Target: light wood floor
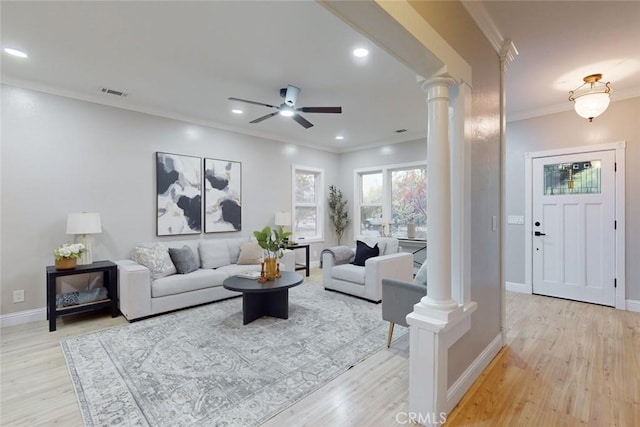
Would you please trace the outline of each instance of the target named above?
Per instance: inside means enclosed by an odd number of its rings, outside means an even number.
[[[632,427],[640,425],[640,314],[620,311],[604,307],[543,297],[509,293],[507,301],[507,344],[450,415],[446,426],[569,426],[580,425]],[[87,313],[58,319],[58,331],[49,334],[46,322],[38,322],[1,329],[0,426],[81,426],[82,422],[75,395],[59,344],[60,339],[127,323],[122,317],[113,319],[106,313]],[[402,425],[407,408],[409,344],[406,335],[394,342],[391,349],[381,351],[268,421],[264,426],[389,426]],[[320,271],[314,268],[310,282],[321,283]]]

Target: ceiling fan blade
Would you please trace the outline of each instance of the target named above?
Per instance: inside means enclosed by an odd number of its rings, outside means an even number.
[[[253,124],[261,122],[265,120],[278,114],[279,114],[279,111],[275,111],[277,112],[274,112],[258,118],[250,122],[251,123]]]
[[[308,121],[304,118],[298,114],[295,114],[295,115],[291,117],[298,123],[307,129],[313,126],[313,124]]]
[[[342,113],[342,107],[302,107],[295,110],[303,112],[308,113]]]
[[[276,106],[264,103],[247,100],[238,98],[231,97],[227,100],[237,101],[251,104],[263,106],[273,108],[279,108]]]

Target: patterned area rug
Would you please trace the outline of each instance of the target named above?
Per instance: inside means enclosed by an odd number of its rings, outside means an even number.
[[[385,347],[388,324],[381,319],[381,305],[325,290],[320,285],[305,283],[289,290],[290,306],[288,320],[265,317],[242,326],[242,298],[237,298],[160,316],[119,327],[67,339],[61,343],[86,425],[195,426],[247,426],[258,425],[280,412],[359,362]]]

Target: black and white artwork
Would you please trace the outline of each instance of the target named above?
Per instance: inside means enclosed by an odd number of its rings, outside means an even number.
[[[205,211],[205,233],[237,231],[241,231],[241,162],[204,158]]]
[[[167,153],[156,152],[157,222],[157,236],[163,236],[201,233],[202,227],[202,187],[201,158]]]

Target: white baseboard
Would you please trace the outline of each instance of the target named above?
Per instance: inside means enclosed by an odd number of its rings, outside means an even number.
[[[626,311],[636,312],[640,312],[640,300],[631,300],[627,299],[626,302]]]
[[[38,321],[46,320],[46,307],[41,308],[0,315],[0,327],[5,327]]]
[[[524,284],[513,282],[511,282],[505,281],[505,289],[508,291],[522,293],[526,294],[530,294],[532,293],[531,286]]]
[[[447,391],[447,399],[446,412],[449,413],[458,403],[473,384],[486,368],[492,360],[498,353],[503,346],[503,340],[501,332],[492,341],[469,366]]]

